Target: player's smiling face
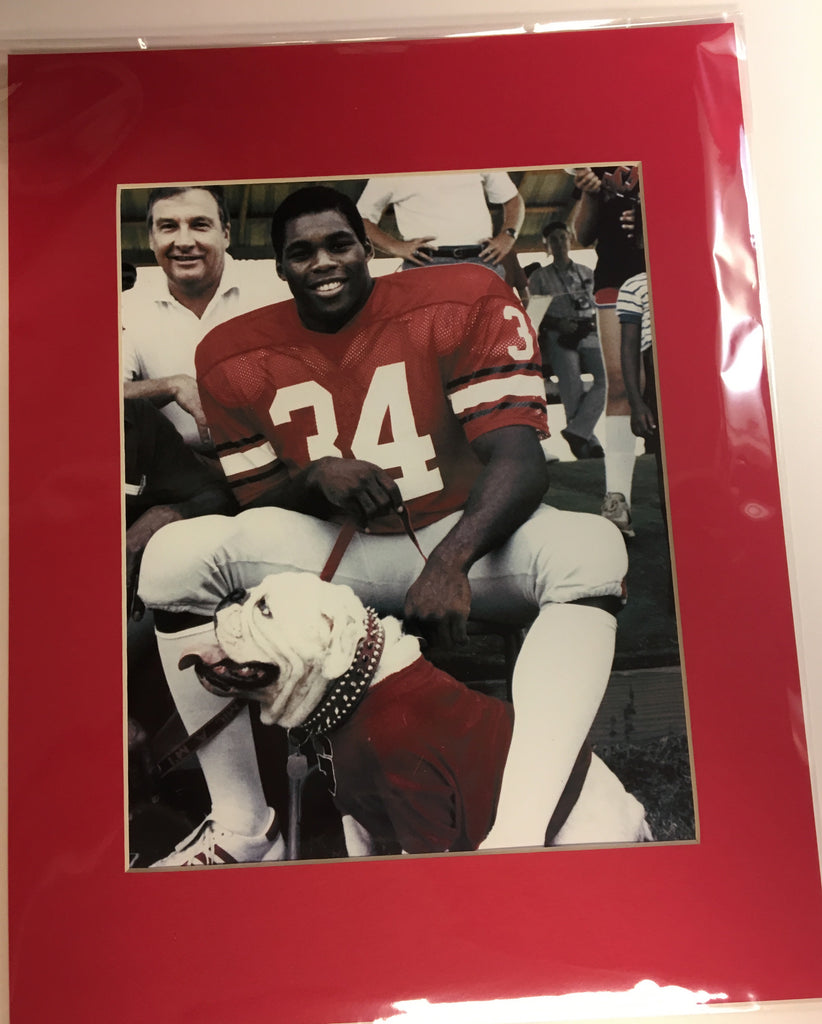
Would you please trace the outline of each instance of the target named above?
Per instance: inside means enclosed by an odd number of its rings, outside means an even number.
[[[372,254],[371,246],[360,241],[346,218],[337,210],[299,215],[286,224],[282,257],[277,264],[278,274],[288,285],[295,299],[300,319],[309,329],[325,333],[334,333],[346,325],[364,305],[374,284],[367,264]]]
[[[152,224],[150,232],[150,245],[159,264],[167,276],[172,294],[176,291],[189,295],[202,294],[218,286],[222,276],[226,251],[229,243],[229,228],[222,226],[217,202],[211,193],[203,189],[194,188],[174,196],[158,200],[152,208]]]

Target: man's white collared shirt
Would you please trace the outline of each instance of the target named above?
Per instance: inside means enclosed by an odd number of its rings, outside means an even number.
[[[195,350],[202,338],[214,327],[234,317],[276,301],[278,297],[273,262],[249,260],[236,261],[227,253],[220,285],[201,318],[197,316],[171,295],[165,275],[158,267],[138,274],[136,286],[122,296],[123,382],[163,378],[183,373],[195,377]],[[193,417],[171,401],[161,409],[177,429],[187,444],[199,446],[199,434]]]

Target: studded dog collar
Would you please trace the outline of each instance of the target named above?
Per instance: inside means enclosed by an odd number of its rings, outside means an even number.
[[[330,732],[342,724],[350,715],[363,697],[375,674],[384,648],[385,634],[381,622],[374,609],[369,607],[366,611],[366,634],[359,642],[351,666],[340,676],[330,682],[319,704],[303,723],[288,730],[290,739],[299,746],[315,736]]]

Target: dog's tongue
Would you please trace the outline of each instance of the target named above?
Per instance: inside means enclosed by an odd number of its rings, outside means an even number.
[[[217,663],[208,663],[197,653],[183,654],[178,663],[178,669],[183,670],[193,667],[201,681],[205,680],[211,685],[227,692],[233,690],[256,690],[275,682],[279,675],[279,667],[255,662],[241,664],[225,657]]]

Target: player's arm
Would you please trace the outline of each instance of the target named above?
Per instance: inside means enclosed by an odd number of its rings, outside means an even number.
[[[279,507],[323,518],[342,513],[351,517],[363,528],[372,517],[386,514],[400,506],[402,499],[394,478],[371,462],[326,456],[299,467],[281,457],[268,434],[270,424],[266,415],[255,408],[253,400],[257,393],[242,390],[247,383],[245,376],[231,372],[231,364],[218,359],[208,363],[207,338],[198,351],[199,393],[221,467],[240,508]]]
[[[332,456],[318,458],[302,468],[290,465],[280,458],[249,409],[220,407],[201,384],[203,403],[210,420],[221,467],[241,508],[278,507],[322,518],[343,514],[352,518],[360,528],[365,528],[370,519],[400,509],[403,499],[395,480],[383,469],[369,462]]]
[[[361,529],[365,529],[369,520],[402,509],[402,498],[395,480],[381,468],[367,461],[335,457],[324,457],[311,463],[306,467],[290,474],[282,472],[269,488],[248,503],[246,507],[276,506],[323,518],[342,513],[353,519]]]
[[[510,425],[487,432],[471,443],[485,467],[474,485],[460,520],[430,555],[422,573],[407,593],[404,618],[410,630],[419,632],[432,642],[445,647],[465,640],[471,597],[467,575],[471,567],[480,557],[504,543],[538,506],[548,486],[548,472],[536,429],[523,425]]]

